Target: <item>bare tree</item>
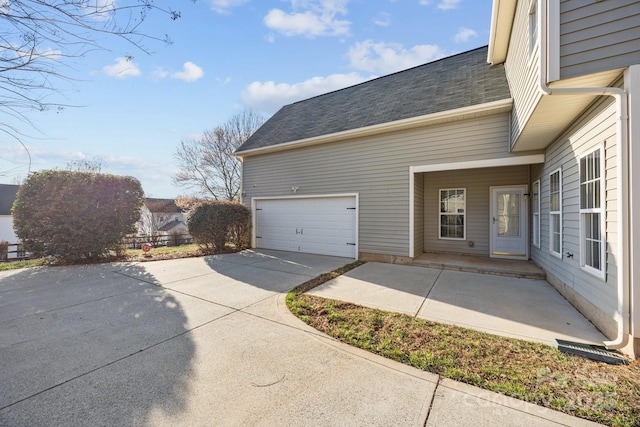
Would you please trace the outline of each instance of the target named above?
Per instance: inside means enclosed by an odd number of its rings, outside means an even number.
[[[32,127],[28,112],[64,108],[69,105],[54,101],[51,96],[60,86],[61,81],[72,79],[64,70],[70,59],[83,57],[92,51],[104,49],[105,38],[122,39],[137,51],[148,52],[143,43],[146,39],[170,43],[169,37],[143,34],[141,25],[151,12],[160,12],[172,20],[180,18],[180,12],[155,4],[154,0],[99,0],[0,0],[0,112]],[[1,121],[0,132],[24,145],[20,138],[26,134],[22,128]],[[134,57],[130,54],[125,56],[130,60]]]
[[[253,134],[264,122],[264,117],[246,110],[235,115],[224,124],[211,130],[205,131],[201,138],[181,141],[173,157],[178,163],[179,171],[173,176],[173,181],[178,185],[192,189],[197,195],[218,200],[238,200],[241,181],[241,164],[234,154],[235,150]]]

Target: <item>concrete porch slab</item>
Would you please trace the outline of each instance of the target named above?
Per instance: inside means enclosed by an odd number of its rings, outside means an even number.
[[[488,274],[537,279],[546,279],[546,273],[532,262],[527,260],[519,260],[492,258],[480,256],[437,253],[424,253],[411,261],[411,265],[448,270],[474,272]]]
[[[399,312],[435,321],[483,331],[497,335],[534,341],[552,345],[555,338],[588,343],[600,343],[607,339],[545,280],[517,278],[506,276],[377,263],[370,262],[312,290],[310,294],[349,302],[383,310]]]

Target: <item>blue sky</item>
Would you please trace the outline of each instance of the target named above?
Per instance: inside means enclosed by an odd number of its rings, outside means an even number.
[[[59,69],[74,80],[60,83],[60,90],[54,95],[57,102],[78,106],[60,111],[30,112],[31,127],[4,117],[5,121],[18,127],[28,135],[22,138],[31,156],[31,171],[63,167],[70,161],[82,159],[102,159],[103,172],[137,177],[149,197],[174,197],[187,192],[170,181],[176,167],[173,157],[177,145],[182,139],[197,138],[203,131],[222,124],[238,112],[248,108],[269,117],[284,105],[488,44],[491,9],[491,0],[198,0],[194,3],[176,0],[171,4],[183,14],[175,22],[159,14],[151,14],[144,24],[142,32],[162,38],[167,33],[173,42],[169,45],[151,39],[143,42],[151,55],[119,40],[104,39],[105,50],[91,52],[83,57],[60,62]],[[19,142],[0,134],[0,183],[13,183],[27,176],[29,169],[28,155]]]

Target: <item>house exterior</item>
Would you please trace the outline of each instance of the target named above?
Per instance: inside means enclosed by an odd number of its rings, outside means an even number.
[[[0,241],[6,241],[12,244],[18,243],[19,241],[14,232],[12,215],[11,214],[11,209],[19,187],[18,185],[0,184]]]
[[[623,0],[528,0],[514,1],[494,0],[490,40],[487,46],[283,107],[236,151],[243,163],[243,202],[252,208],[253,222],[252,246],[387,261],[410,260],[428,251],[533,261],[547,273],[547,279],[609,338],[608,347],[640,352],[640,286],[634,286],[640,263],[640,192],[640,130],[640,26],[640,2]]]
[[[166,244],[170,235],[174,234],[187,235],[188,232],[186,224],[187,213],[176,205],[174,199],[146,198],[141,211],[141,217],[137,224],[138,236],[145,236],[154,244]],[[183,237],[191,239],[188,235]]]

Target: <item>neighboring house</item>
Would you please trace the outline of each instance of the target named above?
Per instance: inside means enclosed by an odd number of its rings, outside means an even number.
[[[243,163],[243,202],[252,208],[253,223],[252,246],[386,261],[409,260],[429,251],[533,261],[546,271],[548,280],[611,340],[606,345],[640,351],[640,217],[640,63],[640,1],[547,0],[517,1],[494,0],[490,45],[283,107],[236,151]]]
[[[17,193],[19,186],[17,185],[0,184],[0,241],[6,241],[12,244],[20,242],[19,241],[14,232],[12,215],[11,214],[11,209]],[[16,249],[13,248],[9,250]]]
[[[186,223],[187,213],[177,206],[173,199],[146,198],[141,211],[141,217],[137,224],[138,231],[138,235],[150,237],[153,243],[166,243],[166,236],[173,234],[188,234]]]

